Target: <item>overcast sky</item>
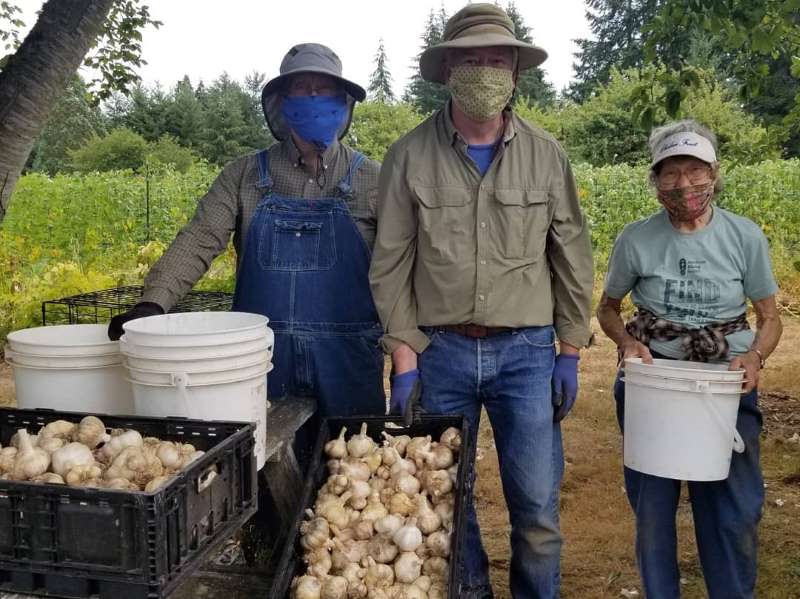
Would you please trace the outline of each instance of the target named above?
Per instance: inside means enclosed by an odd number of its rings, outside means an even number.
[[[187,73],[195,84],[200,78],[209,83],[224,71],[241,82],[247,73],[258,70],[270,77],[277,75],[280,62],[287,50],[296,43],[313,41],[323,43],[333,48],[343,60],[345,76],[366,87],[379,41],[383,38],[396,93],[400,96],[412,72],[413,57],[419,52],[420,38],[430,10],[443,6],[450,16],[465,4],[464,0],[314,0],[144,0],[150,7],[153,18],[163,22],[161,29],[147,29],[142,42],[143,56],[148,63],[139,73],[147,85],[158,81],[169,88]],[[583,0],[561,0],[554,2],[539,0],[517,0],[516,5],[533,34],[534,41],[549,53],[549,58],[542,66],[550,82],[560,91],[571,79],[575,38],[589,37]],[[35,22],[35,13],[44,3],[40,0],[18,0],[27,26]]]

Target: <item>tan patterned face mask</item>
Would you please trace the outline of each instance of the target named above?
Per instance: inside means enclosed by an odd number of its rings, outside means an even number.
[[[448,82],[454,102],[469,118],[477,122],[485,122],[490,120],[501,112],[507,105],[513,93],[514,88],[513,73],[508,69],[483,66],[471,66],[465,65],[452,68]]]

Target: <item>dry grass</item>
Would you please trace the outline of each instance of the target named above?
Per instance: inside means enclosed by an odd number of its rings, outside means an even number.
[[[585,353],[581,361],[581,391],[578,404],[564,426],[566,469],[562,490],[562,529],[565,541],[562,564],[562,596],[566,599],[620,598],[622,589],[636,589],[642,595],[633,549],[633,517],[623,489],[621,437],[618,431],[611,392],[615,366],[615,347],[599,332],[599,344]],[[800,379],[797,375],[800,350],[800,322],[787,319],[783,340],[764,373],[762,407],[765,414],[765,432],[762,437],[763,465],[767,489],[767,501],[761,526],[758,595],[761,599],[800,599],[800,444],[786,442],[795,433],[800,433]],[[507,571],[509,554],[508,523],[499,479],[491,431],[484,417],[479,442],[484,458],[478,462],[477,498],[485,545],[490,557],[495,595],[498,599],[508,597]],[[700,599],[706,595],[695,547],[690,506],[684,499],[679,510],[679,547],[684,599]]]

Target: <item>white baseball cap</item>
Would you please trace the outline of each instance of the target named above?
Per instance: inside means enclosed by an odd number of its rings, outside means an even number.
[[[694,132],[682,132],[671,135],[662,141],[654,151],[651,166],[652,169],[660,162],[668,157],[677,156],[692,156],[710,164],[717,162],[716,153],[712,143],[706,138]]]

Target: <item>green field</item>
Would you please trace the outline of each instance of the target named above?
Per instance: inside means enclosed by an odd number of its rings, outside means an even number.
[[[196,203],[219,171],[216,167],[198,165],[181,174],[166,168],[146,176],[128,171],[47,177],[40,174],[28,174],[19,181],[8,216],[0,226],[0,340],[10,331],[40,322],[40,302],[82,292],[139,282],[182,225],[191,217]],[[733,167],[724,172],[725,190],[718,203],[757,222],[769,237],[776,275],[782,288],[781,300],[786,309],[794,311],[800,298],[800,160],[774,160],[755,165]],[[647,180],[647,167],[575,165],[581,201],[591,226],[598,279],[602,277],[613,241],[624,225],[659,208]],[[232,289],[234,256],[230,251],[219,258],[200,285],[209,289]]]

